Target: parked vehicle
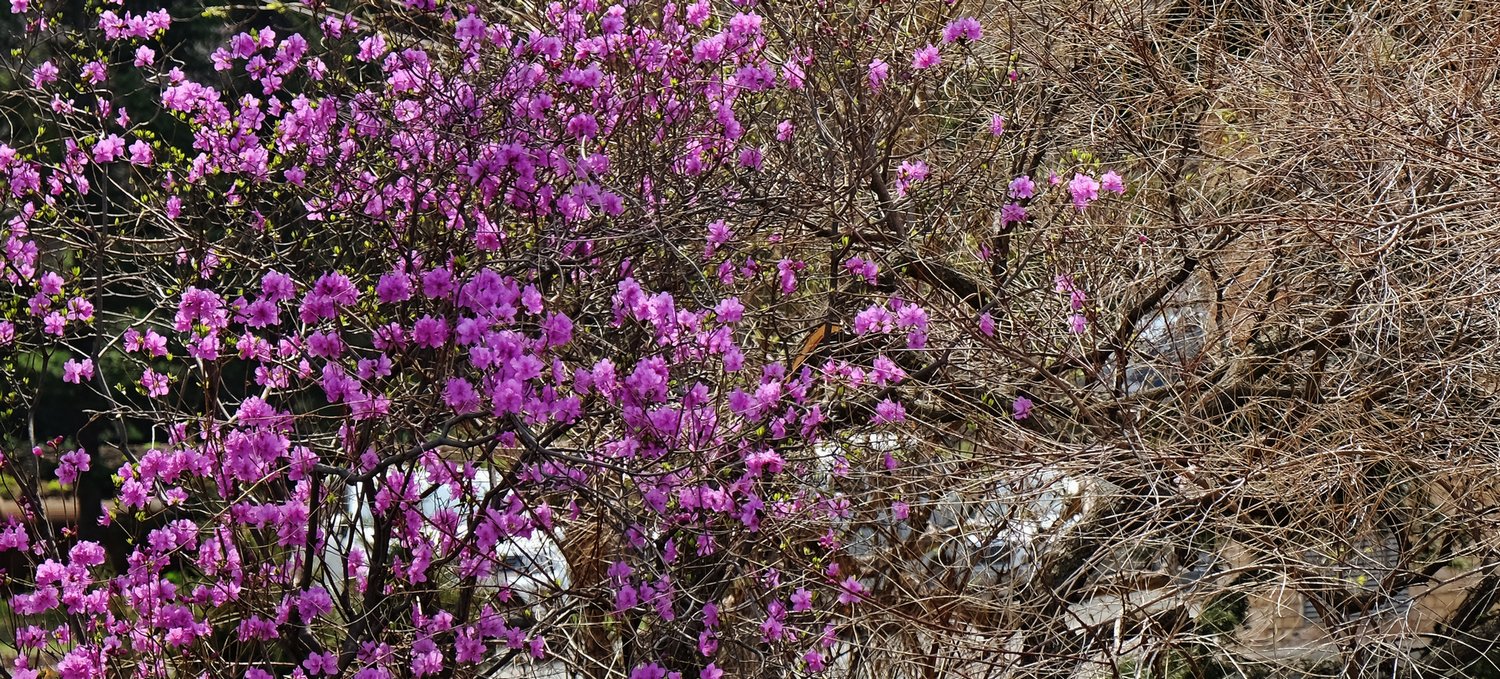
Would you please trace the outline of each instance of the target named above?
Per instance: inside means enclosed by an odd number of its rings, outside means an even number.
[[[570,585],[566,559],[554,538],[541,530],[525,530],[519,534],[501,538],[496,542],[490,572],[475,582],[479,587],[501,593],[508,603],[515,604],[523,617],[542,619],[554,608],[559,596]],[[345,556],[358,551],[369,555],[375,543],[375,523],[369,500],[352,487],[347,489],[343,512],[334,517],[332,533],[324,550],[323,562],[330,574],[345,574]],[[468,500],[455,496],[450,486],[441,484],[421,500],[420,507],[425,520],[422,531],[435,542],[442,542],[441,517],[445,512],[456,517],[455,535],[468,537],[475,526],[477,503],[473,498],[488,498],[500,477],[497,471],[481,469],[472,481],[473,496]],[[502,493],[497,496],[501,506],[509,502],[509,495]]]

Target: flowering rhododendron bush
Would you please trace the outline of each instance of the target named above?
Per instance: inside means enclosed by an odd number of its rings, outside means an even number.
[[[1035,242],[1020,260],[991,241],[1028,223],[1078,224],[1126,192],[1125,179],[1090,162],[1022,159],[1004,131],[1016,75],[984,42],[985,26],[960,5],[831,3],[799,9],[722,4],[602,4],[589,0],[516,12],[486,6],[316,6],[300,17],[298,32],[264,22],[227,33],[202,64],[195,43],[167,46],[176,18],[167,9],[91,4],[14,3],[5,108],[23,121],[0,149],[4,189],[5,376],[15,445],[4,452],[13,505],[0,546],[24,565],[7,572],[10,676],[470,676],[552,662],[595,676],[657,677],[858,670],[850,642],[867,643],[866,609],[897,621],[931,586],[886,570],[892,545],[925,553],[911,535],[933,500],[913,464],[974,464],[977,458],[924,453],[939,424],[914,415],[936,408],[915,387],[1020,323],[1023,314],[1036,343],[1073,343],[1089,327],[1087,290],[1053,242]],[[1014,278],[1016,297],[952,288],[962,268]],[[82,418],[73,432],[36,432],[49,393]],[[52,482],[77,502],[74,526],[45,521]],[[988,405],[1000,422],[1031,418],[1035,401],[1021,395]],[[993,93],[980,99],[946,94],[971,87]]]
[[[0,666],[7,677],[374,677],[571,675],[641,679],[759,676],[1242,676],[1272,657],[1257,630],[1277,629],[1278,591],[1303,595],[1337,672],[1468,667],[1498,584],[1489,497],[1471,495],[1494,461],[1449,457],[1495,448],[1478,395],[1493,393],[1494,298],[1482,216],[1469,233],[1422,220],[1483,204],[1475,169],[1438,162],[1451,138],[1490,139],[1477,112],[1435,135],[1373,131],[1368,120],[1428,110],[1401,96],[1306,101],[1290,81],[1347,91],[1367,64],[1332,60],[1304,79],[1273,50],[1293,11],[1260,33],[1188,15],[924,0],[475,3],[314,3],[248,7],[14,0],[0,11],[0,559]],[[1335,135],[1301,147],[1284,142],[1296,109]],[[1401,35],[1413,59],[1459,59],[1429,37]]]

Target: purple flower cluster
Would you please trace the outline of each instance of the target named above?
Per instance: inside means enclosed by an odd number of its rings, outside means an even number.
[[[200,665],[185,656],[221,644],[248,649],[237,677],[422,677],[482,666],[502,650],[546,658],[550,625],[513,625],[568,597],[566,577],[517,577],[516,553],[534,557],[607,524],[596,544],[612,565],[577,591],[607,591],[611,629],[698,640],[702,679],[722,677],[732,648],[758,643],[817,673],[829,668],[842,624],[878,594],[869,575],[840,568],[849,522],[865,502],[810,481],[810,450],[850,432],[909,436],[926,407],[912,397],[934,346],[962,334],[915,289],[892,283],[902,266],[872,243],[911,238],[909,233],[867,234],[845,224],[767,223],[761,197],[826,123],[797,106],[824,89],[834,68],[815,44],[791,44],[757,3],[550,3],[524,28],[482,10],[411,0],[403,10],[439,29],[427,44],[363,25],[352,13],[319,11],[316,36],[247,29],[211,53],[212,83],[163,41],[173,19],[165,10],[96,9],[86,28],[43,18],[38,3],[11,0],[11,10],[59,52],[20,71],[34,101],[68,123],[59,143],[22,149],[0,142],[0,181],[10,198],[1,230],[0,287],[19,301],[0,324],[0,346],[47,357],[47,389],[94,394],[150,436],[113,469],[95,452],[58,439],[36,449],[66,487],[111,474],[119,492],[101,522],[135,514],[128,553],[109,555],[94,541],[52,539],[22,521],[0,525],[0,549],[36,562],[29,589],[9,599],[19,625],[10,676],[98,677],[117,667],[144,677],[178,676]],[[917,35],[900,52],[850,61],[862,97],[901,99],[949,71],[985,33],[975,17],[954,17],[937,38]],[[867,170],[891,178],[900,206],[940,199],[955,168],[924,150]],[[101,176],[134,190],[127,204],[143,225],[99,227],[86,219]],[[1005,184],[1004,225],[1027,224],[1049,192],[1024,175]],[[890,474],[912,459],[908,451],[870,447],[833,456],[833,476],[861,463]],[[732,606],[695,574],[720,556],[754,586]],[[157,111],[66,97],[145,81]],[[1125,184],[1113,171],[1096,180],[1079,173],[1065,187],[1077,211]],[[823,305],[830,319],[793,354],[783,338]],[[1083,333],[1085,293],[1060,276],[1074,333]],[[1005,117],[978,111],[962,128],[1004,135]],[[180,123],[189,141],[173,149],[145,120]],[[628,676],[655,679],[682,676],[648,656]],[[767,564],[732,561],[764,535]],[[117,267],[108,283],[77,261]],[[819,249],[830,231],[843,239],[835,255]],[[986,312],[977,327],[993,339],[996,321]],[[1028,418],[1032,402],[1018,397],[1013,417]],[[258,649],[290,649],[279,665]],[[101,294],[129,291],[97,310]],[[828,345],[857,346],[828,359]],[[132,260],[98,263],[119,250]]]

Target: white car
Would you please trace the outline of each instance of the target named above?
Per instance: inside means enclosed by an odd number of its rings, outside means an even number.
[[[498,592],[503,586],[514,597],[509,603],[518,603],[536,619],[543,619],[554,607],[559,594],[569,586],[567,562],[558,544],[542,530],[532,530],[528,536],[513,536],[500,539],[496,545],[492,572],[477,583],[483,588]],[[328,577],[339,578],[354,575],[345,569],[346,555],[358,549],[368,558],[375,540],[374,522],[369,499],[360,495],[358,487],[346,487],[344,511],[333,517],[333,530],[325,544],[323,561]],[[435,487],[421,500],[421,511],[427,519],[422,531],[436,542],[440,542],[440,532],[432,520],[445,510],[457,514],[457,535],[469,536],[477,502],[455,498],[449,486],[444,484]],[[487,497],[500,476],[492,470],[480,470],[472,482],[476,498]],[[502,504],[508,498],[508,494],[501,497]]]

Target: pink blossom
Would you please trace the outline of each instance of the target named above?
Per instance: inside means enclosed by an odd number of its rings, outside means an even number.
[[[10,525],[0,531],[0,552],[11,550],[24,551],[30,546],[30,538],[24,527],[12,517]]]
[[[55,664],[59,679],[94,679],[105,676],[103,664],[101,660],[102,654],[87,645],[78,645]]]
[[[422,288],[424,296],[434,299],[445,299],[452,295],[456,288],[451,270],[446,268],[435,268],[423,274],[422,279]]]
[[[159,398],[167,395],[169,390],[169,380],[168,375],[157,373],[148,368],[142,375],[140,382],[149,397],[154,398]]]
[[[894,316],[883,306],[878,304],[867,308],[855,315],[854,329],[855,335],[865,335],[873,332],[882,333],[890,333],[894,327]]]
[[[178,332],[187,332],[193,329],[195,324],[201,324],[211,329],[221,329],[227,326],[228,318],[223,299],[212,291],[189,286],[181,295],[173,327]]]
[[[868,81],[872,91],[879,91],[889,76],[889,64],[881,59],[877,58],[871,61],[868,66]]]
[[[89,471],[91,461],[88,453],[81,448],[62,455],[56,472],[58,481],[66,485],[73,484],[80,473]]]
[[[875,414],[872,418],[871,423],[875,425],[897,423],[905,420],[906,416],[906,412],[903,405],[890,399],[885,399],[876,405]]]
[[[444,393],[444,402],[458,414],[465,414],[479,411],[481,406],[480,396],[471,383],[463,378],[456,377],[448,379]]]
[[[941,57],[936,46],[930,44],[915,51],[911,65],[912,70],[925,70],[939,65],[941,61]]]
[[[715,314],[720,322],[728,324],[738,323],[743,317],[744,307],[740,300],[736,297],[729,297],[719,302],[714,309]]]
[[[31,76],[31,84],[33,88],[40,89],[46,85],[57,80],[59,73],[58,68],[50,61],[46,61],[34,69]]]
[[[51,335],[60,336],[64,334],[67,321],[63,314],[56,312],[51,312],[46,315],[43,320],[44,333]]]
[[[111,134],[96,143],[93,148],[93,159],[99,163],[107,163],[115,161],[123,154],[125,147],[125,140],[116,134]]]
[[[599,127],[596,118],[590,114],[580,113],[572,117],[568,122],[566,127],[569,134],[580,139],[586,140],[597,135],[599,131]]]
[[[409,276],[403,273],[393,273],[384,274],[379,280],[376,287],[377,298],[383,303],[388,304],[404,301],[410,298],[412,290]]]
[[[97,84],[102,82],[106,79],[107,75],[106,69],[103,63],[99,61],[93,61],[86,64],[82,69],[82,73],[86,79],[92,84]],[[24,2],[27,0],[20,0]]]
[[[57,295],[62,292],[64,284],[64,279],[57,273],[52,271],[48,271],[41,276],[38,281],[38,287],[40,292],[44,295]]]
[[[92,379],[94,375],[94,365],[91,359],[85,358],[81,362],[73,359],[67,360],[64,365],[63,377],[63,381],[75,384],[80,384],[87,380]]]
[[[338,272],[333,272],[322,275],[315,283],[313,288],[307,295],[327,299],[340,306],[346,306],[355,304],[358,297],[357,289],[346,275]]]
[[[1016,420],[1023,420],[1030,417],[1033,409],[1033,401],[1024,396],[1018,396],[1013,403],[1013,415]]]
[[[124,346],[127,352],[145,351],[154,358],[166,355],[166,338],[152,330],[148,329],[144,334],[134,329],[129,329],[123,334]]]
[[[929,169],[924,161],[918,160],[914,161],[903,161],[897,170],[896,185],[896,192],[899,197],[905,197],[912,186],[925,180],[929,174]]]
[[[943,42],[952,43],[960,40],[971,41],[978,41],[982,36],[982,28],[978,20],[972,17],[961,17],[947,24],[943,31]]]
[[[629,679],[667,679],[667,670],[658,664],[653,663],[634,667],[629,676]]]
[[[896,325],[901,328],[913,328],[924,331],[928,326],[929,318],[925,309],[914,304],[907,303],[902,305],[896,314]]]
[[[705,258],[712,257],[716,251],[730,240],[732,236],[732,232],[724,220],[720,219],[710,223],[708,226],[707,245],[705,252]]]
[[[1073,204],[1077,210],[1082,211],[1093,201],[1097,199],[1100,186],[1099,181],[1081,173],[1076,173],[1069,183],[1068,187],[1072,197]]]
[[[154,161],[154,155],[151,146],[143,140],[138,139],[129,146],[130,156],[130,162],[135,165],[142,166],[150,166]]]
[[[1005,224],[1012,224],[1025,222],[1028,217],[1028,212],[1025,207],[1017,203],[1006,203],[1001,210],[1001,221]]]
[[[1029,199],[1035,194],[1036,186],[1034,181],[1028,176],[1023,175],[1012,179],[1008,187],[1009,196],[1019,199]]]
[[[412,326],[412,339],[420,346],[435,349],[439,348],[446,342],[448,330],[446,320],[425,315]]]
[[[1123,179],[1115,172],[1111,170],[1107,172],[1100,178],[1100,182],[1102,190],[1118,194],[1123,194],[1125,190]]]
[[[692,46],[692,58],[694,62],[703,63],[713,63],[718,62],[723,58],[728,40],[728,34],[720,33],[699,41]]]
[[[424,637],[416,641],[412,647],[410,668],[412,676],[420,677],[440,673],[444,665],[444,661],[442,653],[431,639]]]
[[[338,674],[339,669],[338,654],[334,652],[319,653],[313,652],[301,663],[311,677],[325,674],[333,676]]]
[[[840,584],[842,590],[838,597],[838,603],[848,605],[853,604],[861,600],[868,590],[857,578],[851,575],[845,578]]]
[[[706,22],[710,15],[710,6],[707,0],[696,0],[693,3],[687,6],[685,15],[688,23],[696,27],[700,27]]]
[[[845,261],[844,266],[850,272],[860,276],[869,284],[873,285],[878,282],[878,267],[874,261],[868,261],[860,257],[854,256]]]
[[[362,39],[359,44],[359,50],[357,57],[360,61],[369,62],[375,61],[385,54],[387,50],[386,42],[383,36],[379,34],[373,34]]]
[[[905,371],[888,357],[882,354],[874,360],[870,374],[876,386],[884,386],[888,383],[897,385],[907,377]]]
[[[749,147],[742,150],[739,155],[738,161],[741,166],[758,171],[761,167],[763,162],[763,153],[759,148]]]
[[[796,271],[802,268],[803,264],[789,259],[784,259],[778,262],[778,278],[780,290],[784,294],[789,295],[796,290],[797,284]]]
[[[811,610],[812,606],[812,596],[811,592],[804,588],[798,588],[791,596],[792,612],[802,612]]]
[[[737,36],[744,38],[748,38],[760,33],[763,21],[762,17],[756,14],[740,12],[730,19],[729,25],[730,31]]]

